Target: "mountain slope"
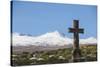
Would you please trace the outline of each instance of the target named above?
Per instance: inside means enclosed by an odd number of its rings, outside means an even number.
[[[59,31],[55,31],[53,32],[49,32],[45,34],[38,36],[34,36],[22,35],[18,33],[14,33],[12,34],[13,36],[12,41],[12,45],[15,46],[27,46],[31,45],[38,46],[61,46],[73,44],[73,39],[66,37],[65,37],[58,32]],[[85,39],[80,39],[80,44],[96,44],[97,42],[96,38],[92,37]]]

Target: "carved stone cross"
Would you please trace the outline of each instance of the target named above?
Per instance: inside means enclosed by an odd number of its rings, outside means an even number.
[[[74,37],[73,38],[74,42],[73,51],[73,57],[72,55],[73,62],[77,62],[80,61],[81,55],[81,50],[79,48],[79,33],[84,33],[84,29],[80,28],[79,27],[79,21],[77,20],[73,20],[73,28],[69,28],[69,32],[72,33],[74,33]]]

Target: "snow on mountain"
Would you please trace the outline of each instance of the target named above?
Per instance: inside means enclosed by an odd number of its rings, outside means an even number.
[[[30,45],[41,46],[58,46],[69,45],[73,43],[73,39],[71,39],[67,37],[65,37],[58,32],[59,31],[55,31],[53,32],[49,32],[45,34],[39,36],[35,36],[21,35],[19,33],[15,33],[11,34],[13,35],[12,39],[13,41],[12,42],[13,46],[26,46]],[[80,44],[96,44],[97,42],[97,40],[95,38],[91,37],[90,38],[84,39],[80,39]]]
[[[96,44],[97,43],[97,39],[93,37],[89,37],[91,38],[84,39],[80,39],[80,43],[83,44]]]

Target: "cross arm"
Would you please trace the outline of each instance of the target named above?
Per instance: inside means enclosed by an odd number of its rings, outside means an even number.
[[[80,29],[69,28],[69,32],[72,33],[78,32],[79,33],[84,33],[84,29],[80,28]]]

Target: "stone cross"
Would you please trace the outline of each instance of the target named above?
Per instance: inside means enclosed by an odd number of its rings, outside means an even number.
[[[79,33],[84,33],[84,29],[80,28],[79,27],[79,21],[77,20],[73,20],[73,28],[69,28],[69,32],[71,33],[75,33],[72,35],[74,36],[73,39],[74,43],[73,48],[73,54],[72,52],[73,56],[72,55],[73,62],[79,62],[81,57],[81,51],[79,47]]]

